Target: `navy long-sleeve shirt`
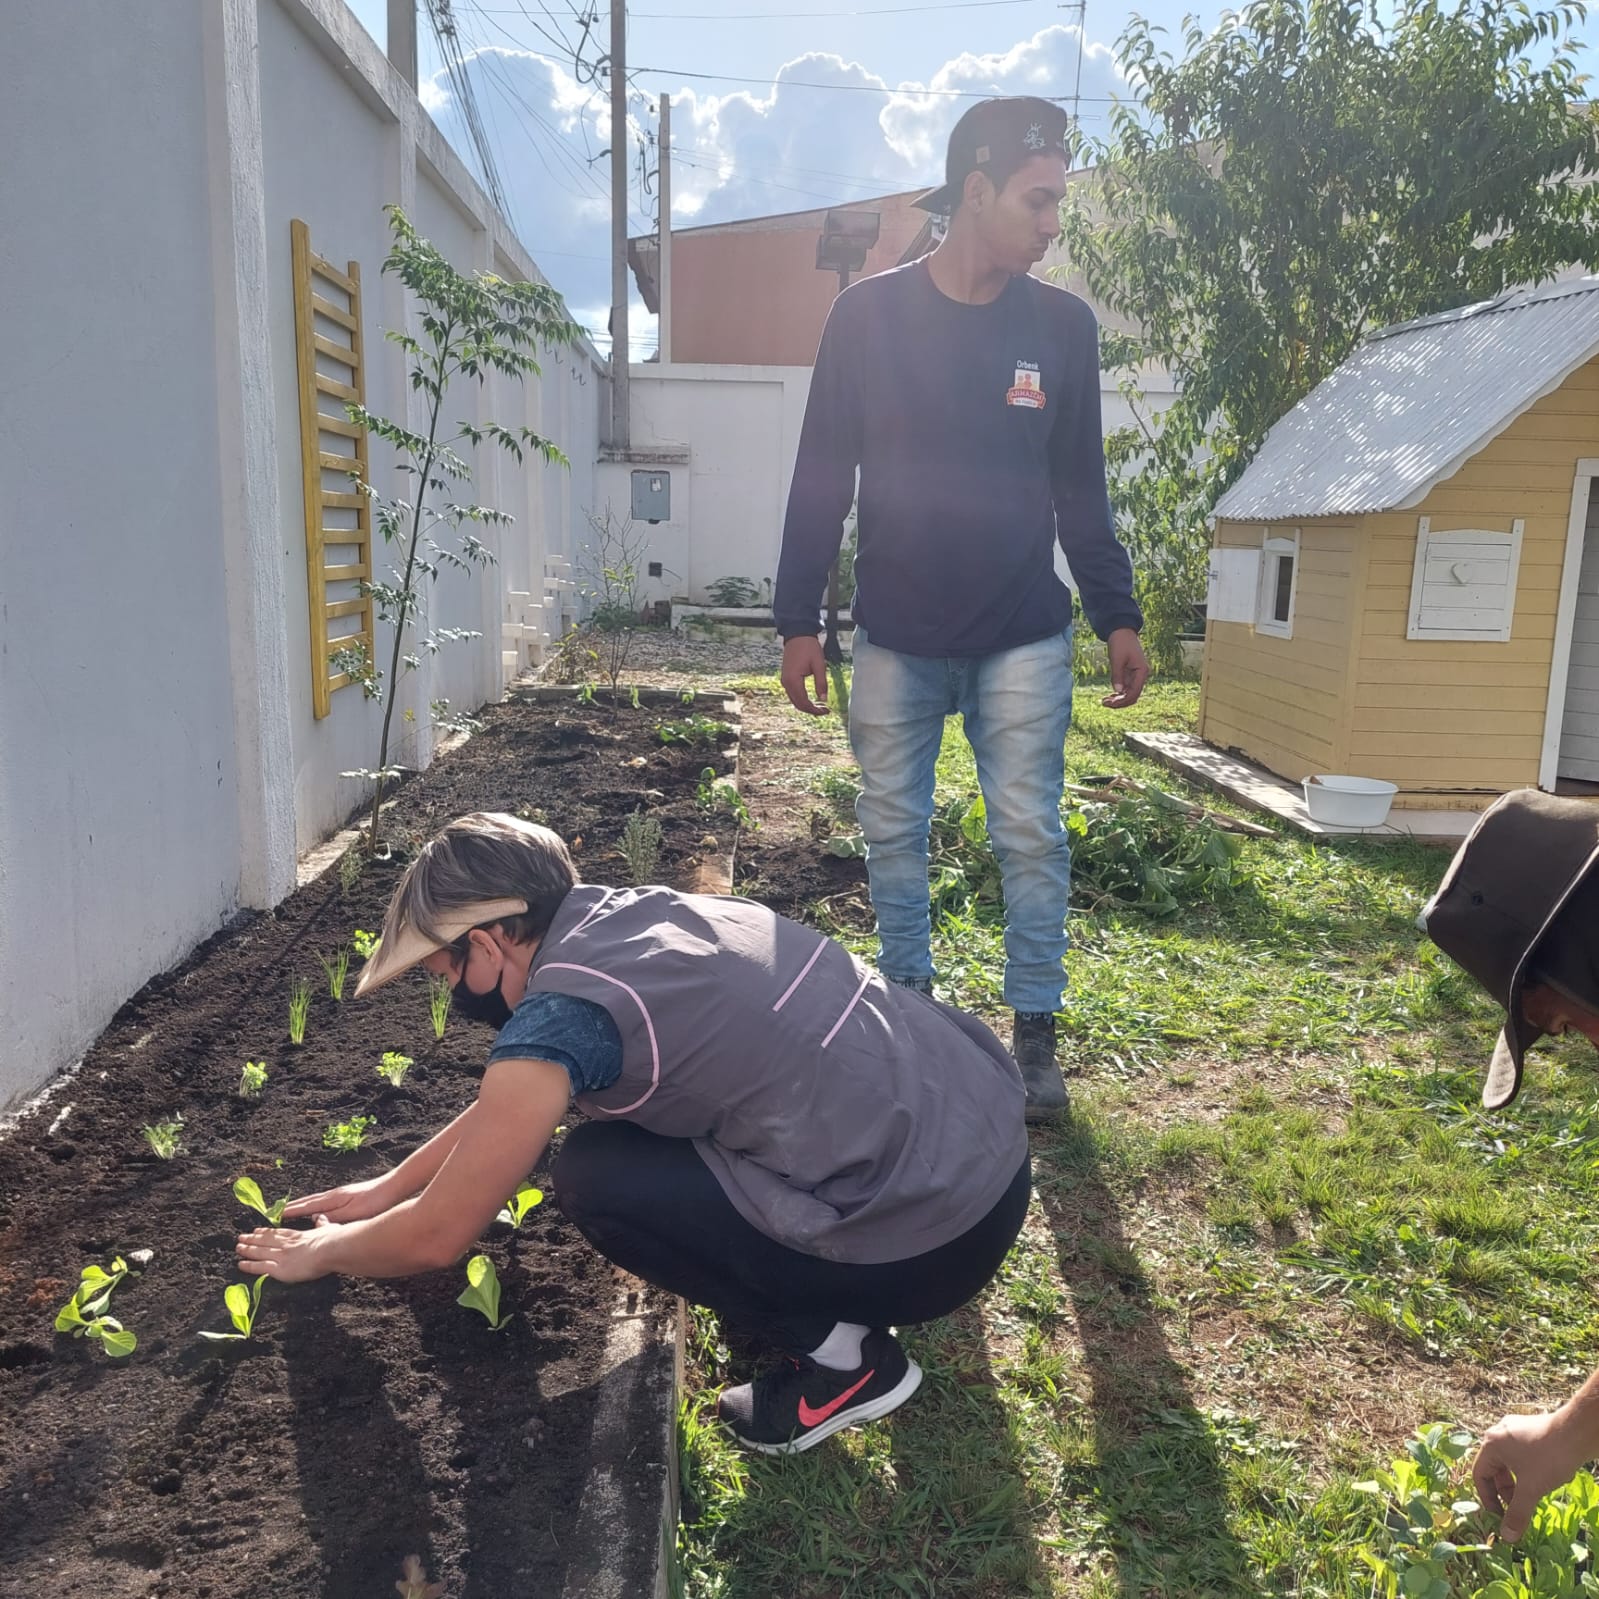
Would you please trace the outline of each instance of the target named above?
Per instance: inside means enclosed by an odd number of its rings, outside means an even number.
[[[937,290],[925,260],[859,281],[838,298],[827,322],[814,370],[787,509],[773,610],[784,637],[817,632],[827,571],[839,549],[859,470],[855,616],[876,645],[916,656],[980,656],[1026,644],[1063,629],[1071,619],[1071,593],[1054,573],[1053,550],[1057,538],[1080,590],[1086,615],[1098,636],[1141,624],[1127,553],[1116,538],[1106,491],[1096,319],[1085,301],[1029,276],[1014,277],[993,302],[976,306],[953,301]]]

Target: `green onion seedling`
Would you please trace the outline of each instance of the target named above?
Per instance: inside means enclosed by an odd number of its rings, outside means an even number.
[[[510,1311],[502,1318],[499,1313],[500,1286],[494,1264],[488,1256],[480,1254],[471,1258],[466,1267],[468,1286],[458,1298],[457,1303],[483,1314],[494,1331],[502,1330],[511,1320]]]
[[[506,1208],[510,1216],[512,1226],[518,1228],[531,1210],[542,1203],[544,1196],[542,1190],[524,1181],[507,1202]]]
[[[352,935],[352,943],[356,955],[364,962],[370,959],[380,941],[379,935],[357,928]]]
[[[303,1044],[312,988],[308,979],[296,978],[291,986],[289,1008],[289,1037],[292,1044],[299,1045]]]
[[[409,1070],[414,1063],[411,1058],[397,1051],[389,1051],[384,1053],[376,1069],[379,1076],[385,1078],[394,1088],[399,1088]]]
[[[181,1135],[184,1124],[181,1114],[175,1113],[169,1121],[144,1125],[142,1132],[152,1151],[159,1159],[170,1160],[182,1150]]]
[[[136,1335],[115,1318],[104,1314],[113,1292],[129,1272],[127,1262],[121,1257],[115,1257],[109,1273],[94,1263],[81,1270],[79,1288],[55,1316],[55,1331],[98,1340],[109,1357],[124,1358],[132,1353],[137,1343]]]
[[[197,1336],[212,1341],[248,1339],[253,1335],[253,1327],[266,1278],[265,1274],[256,1276],[251,1284],[239,1283],[230,1284],[225,1291],[225,1303],[236,1331],[221,1333],[202,1330]]]
[[[248,1099],[259,1099],[269,1075],[265,1062],[255,1062],[247,1060],[242,1070],[238,1092],[239,1096]]]
[[[376,1117],[356,1116],[348,1121],[330,1124],[325,1128],[322,1140],[324,1147],[341,1152],[353,1152],[359,1149],[365,1141],[368,1128],[376,1125]]]
[[[350,960],[350,947],[342,946],[331,957],[319,955],[318,959],[325,972],[331,997],[336,1001],[342,1001],[343,993]]]
[[[258,1184],[249,1176],[242,1176],[233,1183],[232,1192],[240,1204],[261,1214],[270,1225],[277,1226],[281,1223],[284,1211],[290,1196],[285,1196],[269,1206]]]
[[[429,1002],[431,1019],[436,1040],[441,1040],[445,1032],[453,995],[453,987],[448,977],[442,974],[429,974]]]

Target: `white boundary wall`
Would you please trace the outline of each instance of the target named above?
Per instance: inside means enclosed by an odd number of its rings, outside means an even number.
[[[21,155],[0,164],[0,277],[11,312],[0,420],[0,1106],[79,1056],[125,999],[244,907],[270,907],[294,888],[296,859],[341,822],[362,792],[339,771],[374,764],[379,707],[347,687],[321,723],[313,715],[288,222],[303,218],[319,255],[362,263],[369,406],[401,418],[413,404],[400,351],[382,337],[410,314],[398,285],[379,274],[388,243],[382,205],[396,201],[458,266],[534,279],[535,268],[377,47],[338,0],[177,0],[120,9],[111,27],[102,0],[17,0],[6,12],[7,57],[27,65],[0,100],[0,147]],[[423,765],[431,758],[430,700],[470,709],[488,699],[564,620],[541,606],[549,580],[570,566],[593,488],[604,364],[587,344],[549,363],[541,381],[458,394],[450,413],[532,425],[564,447],[571,472],[485,459],[477,497],[516,516],[488,579],[440,578],[432,621],[482,629],[482,640],[450,646],[402,686],[399,760]],[[373,476],[381,489],[399,481],[375,442]]]

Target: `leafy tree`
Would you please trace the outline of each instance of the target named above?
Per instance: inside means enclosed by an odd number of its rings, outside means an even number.
[[[1181,61],[1164,50],[1156,27],[1135,16],[1117,46],[1132,94],[1113,110],[1109,138],[1083,146],[1098,175],[1075,193],[1062,218],[1067,246],[1095,296],[1142,331],[1137,336],[1105,335],[1104,364],[1131,373],[1142,360],[1164,364],[1178,381],[1180,399],[1156,419],[1136,405],[1139,421],[1106,441],[1118,518],[1138,563],[1154,652],[1170,665],[1178,632],[1203,592],[1209,510],[1275,422],[1373,330],[1546,279],[1570,263],[1599,264],[1599,126],[1575,63],[1584,8],[1569,0],[1539,10],[1498,0],[1402,0],[1395,12],[1367,0],[1258,0],[1208,34],[1190,19]]]
[[[529,450],[549,464],[567,464],[558,446],[529,429],[491,422],[443,424],[442,413],[452,382],[472,378],[481,388],[492,371],[519,380],[540,373],[537,348],[573,342],[578,332],[556,291],[544,284],[508,281],[490,273],[461,274],[417,231],[397,206],[388,206],[393,243],[381,271],[396,275],[416,301],[421,338],[400,330],[386,334],[407,353],[411,390],[422,395],[425,431],[417,432],[354,403],[346,407],[351,420],[392,445],[400,458],[398,470],[409,478],[413,498],[386,498],[366,482],[358,486],[372,500],[375,523],[395,553],[389,581],[362,581],[361,590],[373,597],[378,618],[392,627],[393,635],[376,769],[344,773],[376,782],[365,848],[372,854],[380,844],[382,795],[399,770],[388,761],[397,676],[420,666],[420,654],[405,651],[406,636],[424,612],[423,577],[434,582],[445,565],[468,571],[495,563],[494,553],[477,537],[477,527],[511,524],[510,514],[450,497],[471,481],[471,467],[456,447],[489,443],[504,449],[520,464]],[[359,679],[368,698],[384,698],[384,674],[363,651],[349,650],[334,656],[334,665]],[[468,629],[425,627],[418,648],[432,655],[446,642],[481,636]],[[440,534],[451,536],[453,549],[437,541]]]

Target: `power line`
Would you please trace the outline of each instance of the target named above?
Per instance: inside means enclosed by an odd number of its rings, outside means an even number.
[[[688,71],[680,69],[639,66],[632,71],[693,80],[726,82],[786,88],[801,88],[847,92],[861,92],[909,97],[928,96],[983,100],[993,98],[996,90],[961,91],[915,87],[880,87],[864,84],[822,83],[786,78],[767,78]],[[1059,104],[1075,98],[1084,103],[1115,103],[1114,96],[1038,96]]]
[[[501,214],[509,217],[509,207],[466,66],[449,0],[425,0],[429,21],[450,81],[460,103],[462,116],[469,138],[478,157],[486,188],[492,201]]]
[[[941,0],[937,3],[833,10],[806,10],[766,13],[661,13],[629,10],[630,17],[664,20],[710,20],[717,21],[750,20],[755,21],[864,16],[975,9],[1038,3],[1038,0]],[[486,14],[515,15],[509,11],[490,12],[484,8]]]

